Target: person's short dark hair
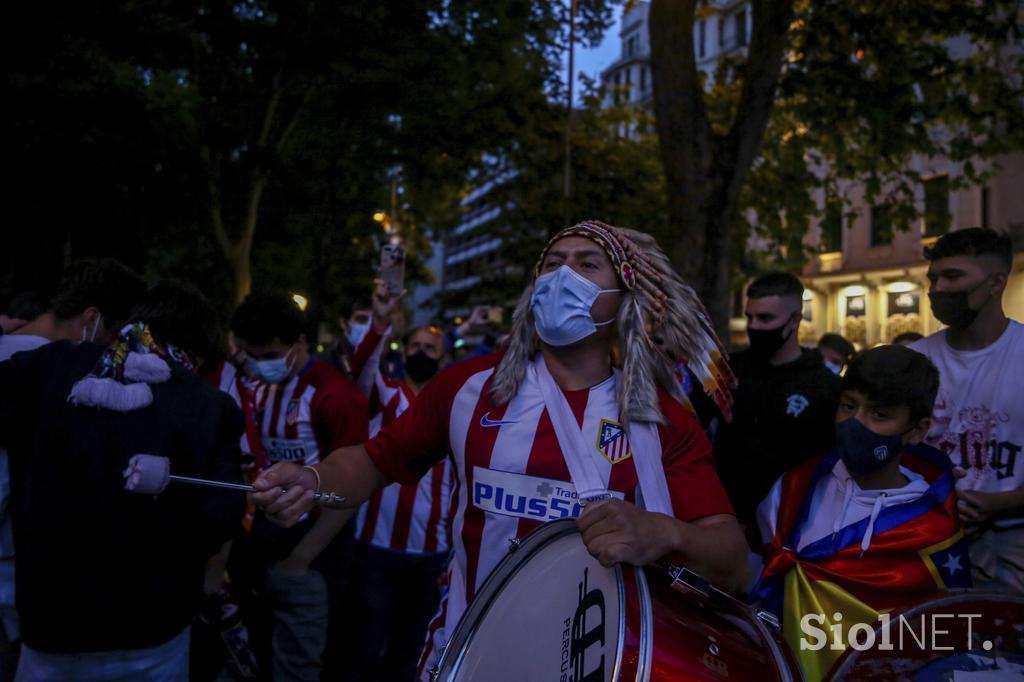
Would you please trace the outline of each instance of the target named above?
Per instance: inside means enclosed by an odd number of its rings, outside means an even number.
[[[782,298],[795,298],[798,302],[802,301],[804,287],[799,278],[789,273],[783,272],[771,272],[757,278],[747,287],[747,299],[754,299],[764,298],[772,296],[778,296]]]
[[[210,358],[218,355],[223,344],[223,338],[217,312],[205,297],[191,285],[180,283],[162,282],[149,289],[142,300],[131,310],[130,322],[142,321],[148,324],[154,337],[161,342],[172,344],[198,358]]]
[[[864,351],[852,361],[843,377],[842,389],[859,391],[868,399],[884,407],[893,407],[905,404],[910,408],[910,418],[914,421],[931,416],[939,386],[939,372],[928,357],[904,346],[892,345],[883,345]]]
[[[143,278],[114,259],[105,258],[101,259],[83,259],[73,262],[65,271],[53,296],[52,307],[55,316],[60,320],[72,319],[90,307],[96,307],[100,312],[108,329],[117,329],[128,319],[131,309],[143,297],[146,286]]]
[[[820,339],[818,343],[819,348],[824,347],[835,351],[840,354],[848,361],[853,354],[855,350],[854,346],[841,335],[834,333],[826,333]]]
[[[920,333],[912,331],[908,331],[899,334],[893,338],[892,343],[896,345],[905,345],[923,339],[924,335]]]
[[[955,256],[978,256],[989,255],[996,256],[1008,273],[1012,268],[1013,252],[1011,239],[1009,235],[986,228],[973,227],[950,232],[942,236],[932,246],[924,249],[924,255],[927,260],[932,261]]]
[[[287,344],[294,344],[305,330],[305,315],[289,293],[281,291],[266,291],[251,293],[236,310],[231,321],[231,329],[236,337],[247,342],[262,345],[271,343],[275,337]]]
[[[361,298],[353,300],[348,310],[350,317],[356,310],[368,310],[372,309],[372,304],[369,299]]]
[[[50,310],[51,304],[51,297],[49,293],[43,290],[31,290],[15,294],[8,303],[3,311],[8,317],[21,320],[32,321]]]

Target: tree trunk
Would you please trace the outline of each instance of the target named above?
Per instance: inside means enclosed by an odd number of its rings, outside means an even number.
[[[757,154],[770,114],[785,51],[787,30],[794,14],[791,0],[755,0],[751,3],[753,24],[752,37],[742,75],[743,89],[733,125],[724,136],[713,132],[703,100],[704,94],[695,58],[693,31],[697,0],[653,0],[649,14],[654,102],[661,155],[666,177],[670,225],[679,233],[668,252],[683,278],[695,288],[707,307],[720,337],[727,342],[728,330],[731,269],[731,227],[741,187]]]

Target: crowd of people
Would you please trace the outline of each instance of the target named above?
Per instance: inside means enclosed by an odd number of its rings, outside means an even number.
[[[222,332],[212,306],[193,287],[169,281],[152,285],[111,259],[71,263],[53,292],[24,292],[10,300],[0,321],[0,680],[413,680],[427,677],[470,603],[511,545],[547,521],[574,515],[587,550],[604,565],[682,563],[720,588],[777,615],[788,638],[807,609],[839,594],[845,614],[878,614],[948,589],[975,588],[1024,596],[1024,402],[1014,395],[1024,371],[1024,326],[1006,316],[1001,302],[1013,263],[1009,237],[980,227],[950,232],[926,251],[932,310],[943,330],[863,350],[831,332],[813,349],[798,343],[804,287],[792,273],[770,272],[749,283],[744,301],[749,347],[727,354],[699,300],[650,235],[589,220],[556,233],[541,252],[507,325],[482,306],[457,331],[431,326],[395,330],[404,294],[375,279],[344,321],[341,343],[314,355],[304,314],[289,293],[257,289],[239,305]],[[170,474],[254,486],[250,493],[173,481],[156,497],[125,490],[125,470],[140,452],[166,458]],[[824,679],[842,651],[829,649],[799,657],[805,679]],[[538,481],[571,491],[572,504],[559,508],[537,497]],[[456,340],[472,333],[482,341],[473,349]],[[387,357],[398,338],[400,358]]]

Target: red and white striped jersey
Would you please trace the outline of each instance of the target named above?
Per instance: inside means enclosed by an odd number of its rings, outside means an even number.
[[[392,480],[411,484],[451,451],[458,481],[456,507],[453,517],[453,560],[449,570],[449,586],[441,612],[432,625],[422,664],[428,666],[480,586],[509,549],[511,540],[521,538],[545,521],[578,515],[582,510],[539,388],[528,374],[515,397],[506,405],[496,406],[488,391],[499,356],[493,355],[455,364],[430,382],[406,411],[367,444],[367,452],[381,471]],[[733,511],[716,474],[707,438],[692,414],[667,394],[659,390],[660,403],[668,424],[658,428],[661,457],[675,517],[685,521]],[[617,374],[590,389],[563,391],[586,439],[595,444],[592,454],[611,491],[633,502],[638,482],[627,434],[619,422],[616,398]]]
[[[240,447],[243,457],[243,468],[246,461],[251,462],[253,457],[262,451],[262,445],[259,434],[258,426],[255,421],[253,401],[253,391],[255,382],[239,372],[233,364],[227,361],[222,361],[216,370],[203,377],[211,384],[231,397],[238,406],[242,409],[245,422],[245,430],[240,441]]]
[[[451,498],[454,476],[449,456],[437,463],[414,485],[391,484],[373,493],[360,509],[356,521],[355,537],[364,543],[396,551],[419,554],[445,552],[450,548]],[[389,426],[417,397],[406,384],[384,377],[379,368],[379,360],[388,335],[379,335],[371,329],[364,338],[355,352],[354,370],[360,391],[370,386],[371,409],[370,436],[376,435],[382,427]],[[371,353],[366,352],[367,345],[374,347]]]
[[[255,414],[267,466],[279,461],[287,461],[309,465],[315,464],[336,449],[360,443],[367,439],[369,414],[367,400],[345,376],[326,363],[311,359],[303,370],[283,384],[268,384],[256,382],[254,386],[254,400]]]

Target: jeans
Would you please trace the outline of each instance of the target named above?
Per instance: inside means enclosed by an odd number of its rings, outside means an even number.
[[[322,656],[326,645],[328,613],[326,580],[319,572],[312,570],[301,576],[284,575],[271,569],[267,571],[265,589],[271,605],[272,615],[272,633],[271,640],[272,658],[271,671],[273,680],[288,680],[317,682],[320,678]]]
[[[309,573],[296,577],[282,575],[269,568],[292,551],[295,542],[281,542],[277,535],[290,531],[299,539],[307,529],[296,527],[292,529],[266,528],[268,522],[258,517],[253,532],[236,537],[228,563],[228,570],[260,667],[260,680],[301,680],[338,679],[343,668],[335,643],[344,637],[333,632],[348,615],[343,603],[352,544],[352,523],[348,524],[313,562]]]
[[[352,648],[347,679],[351,682],[410,682],[415,680],[417,663],[424,644],[428,625],[438,606],[440,598],[439,580],[448,565],[448,552],[419,555],[393,551],[357,543],[350,577],[354,630],[351,637]]]
[[[15,682],[140,682],[188,682],[189,630],[187,629],[164,644],[151,648],[96,652],[70,653],[54,653],[35,651],[26,645],[22,646]]]
[[[1019,526],[1008,528],[992,527],[971,539],[969,547],[974,588],[1024,595],[1024,527]]]

